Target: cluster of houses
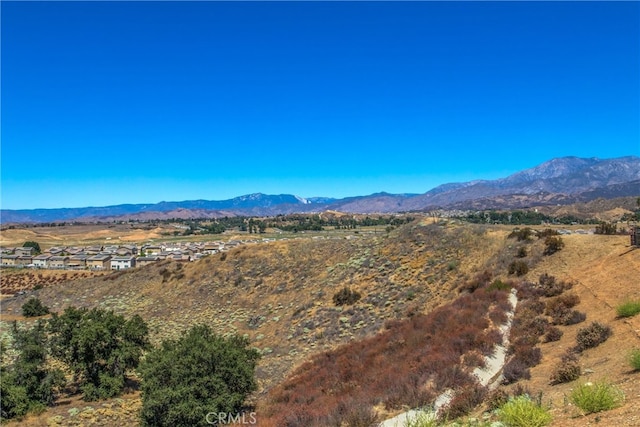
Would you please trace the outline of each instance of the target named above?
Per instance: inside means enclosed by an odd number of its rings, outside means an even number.
[[[45,252],[37,255],[33,247],[0,248],[0,267],[55,269],[93,270],[119,270],[142,266],[167,259],[179,261],[194,261],[211,254],[228,250],[246,242],[233,240],[226,242],[219,241],[199,243],[189,242],[150,244],[140,246],[134,245],[121,245],[74,247],[52,247]]]

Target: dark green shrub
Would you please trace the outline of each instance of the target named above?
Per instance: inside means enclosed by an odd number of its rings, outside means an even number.
[[[31,247],[35,250],[32,252],[36,255],[39,255],[41,252],[41,248],[38,242],[32,241],[26,241],[28,242],[24,242],[23,247]]]
[[[0,405],[3,419],[21,417],[28,412],[35,412],[44,409],[45,405],[51,405],[54,401],[56,392],[66,383],[62,370],[48,368],[47,347],[47,338],[44,324],[39,320],[31,329],[20,329],[14,321],[11,332],[14,340],[14,348],[17,352],[17,356],[12,365],[0,367],[1,381]]]
[[[45,315],[50,313],[49,308],[42,304],[41,299],[33,297],[23,304],[22,308],[22,312],[24,317],[36,317]]]
[[[347,305],[351,305],[358,301],[361,297],[360,293],[356,291],[353,291],[349,288],[345,286],[340,291],[336,292],[333,296],[333,301],[336,306]]]
[[[139,371],[142,377],[142,399],[141,422],[142,426],[187,426],[206,425],[208,413],[223,413],[231,415],[239,414],[247,396],[258,388],[253,374],[260,355],[257,350],[249,348],[247,339],[239,336],[223,337],[214,333],[207,325],[198,325],[193,327],[178,339],[163,342],[161,346],[151,351],[140,365]]]
[[[60,317],[55,312],[49,323],[49,328],[52,335],[51,346],[53,356],[66,363],[80,381],[80,388],[83,392],[83,398],[88,401],[116,396],[123,392],[127,371],[137,367],[143,351],[149,348],[148,327],[138,314],[127,320],[122,316],[104,310],[68,307]]]
[[[488,286],[487,291],[497,290],[500,291],[510,291],[512,287],[512,283],[506,282],[504,282],[498,279],[496,279]]]

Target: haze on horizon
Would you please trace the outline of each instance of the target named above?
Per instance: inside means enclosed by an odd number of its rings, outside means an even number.
[[[10,209],[77,207],[201,199],[222,200],[253,193],[343,197],[377,193],[423,193],[442,183],[504,177],[555,157],[570,156],[608,158],[640,154],[640,4],[635,2],[178,2],[2,2],[2,83],[1,208]]]

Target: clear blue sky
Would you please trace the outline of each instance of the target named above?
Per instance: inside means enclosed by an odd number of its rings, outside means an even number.
[[[379,192],[422,193],[444,182],[498,178],[556,157],[569,155],[606,158],[640,154],[640,2],[347,2],[2,2],[2,89],[1,202],[4,209],[72,207],[198,199],[220,200],[254,192],[341,197]]]

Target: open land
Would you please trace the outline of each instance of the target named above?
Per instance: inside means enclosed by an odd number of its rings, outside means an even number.
[[[388,321],[401,321],[417,312],[426,314],[455,300],[460,294],[459,286],[487,268],[504,280],[513,279],[505,271],[520,243],[506,237],[514,227],[477,225],[442,220],[435,226],[432,218],[423,218],[388,233],[380,228],[355,234],[352,230],[337,230],[329,235],[309,233],[261,245],[247,245],[188,264],[166,261],[140,268],[92,277],[66,276],[40,289],[2,300],[0,329],[6,337],[10,321],[33,322],[21,317],[21,305],[34,294],[55,312],[68,306],[99,307],[127,315],[140,314],[149,324],[153,343],[175,337],[195,323],[207,323],[217,332],[245,334],[263,355],[256,373],[260,387],[250,400],[259,407],[273,389],[313,355],[382,333]],[[564,426],[605,425],[631,426],[640,424],[640,374],[631,372],[625,359],[632,348],[640,348],[640,318],[616,319],[615,306],[625,299],[640,298],[640,286],[636,276],[640,268],[640,251],[629,246],[629,237],[586,234],[563,235],[565,248],[551,256],[543,256],[541,241],[528,244],[529,273],[519,278],[535,282],[543,272],[575,283],[573,290],[581,297],[577,309],[587,314],[587,322],[598,321],[611,326],[614,334],[606,343],[583,353],[579,359],[583,374],[579,381],[551,386],[548,378],[563,351],[575,344],[576,331],[585,324],[562,326],[564,334],[558,342],[539,344],[543,361],[531,369],[531,379],[516,383],[542,395],[543,402],[549,404],[554,418],[552,425]],[[23,425],[76,425],[135,424],[140,401],[134,374],[129,392],[120,398],[99,402],[82,402],[78,396],[62,396],[56,406],[22,421]],[[583,417],[567,400],[568,393],[578,382],[607,379],[625,391],[625,404],[618,409]],[[30,234],[20,230],[3,231],[3,242],[23,240],[54,242],[61,238],[89,244],[110,237],[127,238],[126,229],[100,230],[91,226],[83,231],[70,228],[57,235]],[[345,286],[358,291],[363,298],[352,306],[337,307],[331,300],[335,292]],[[379,420],[393,416],[402,410],[379,409]],[[129,237],[142,232],[134,229]],[[585,226],[562,227],[579,229]]]

